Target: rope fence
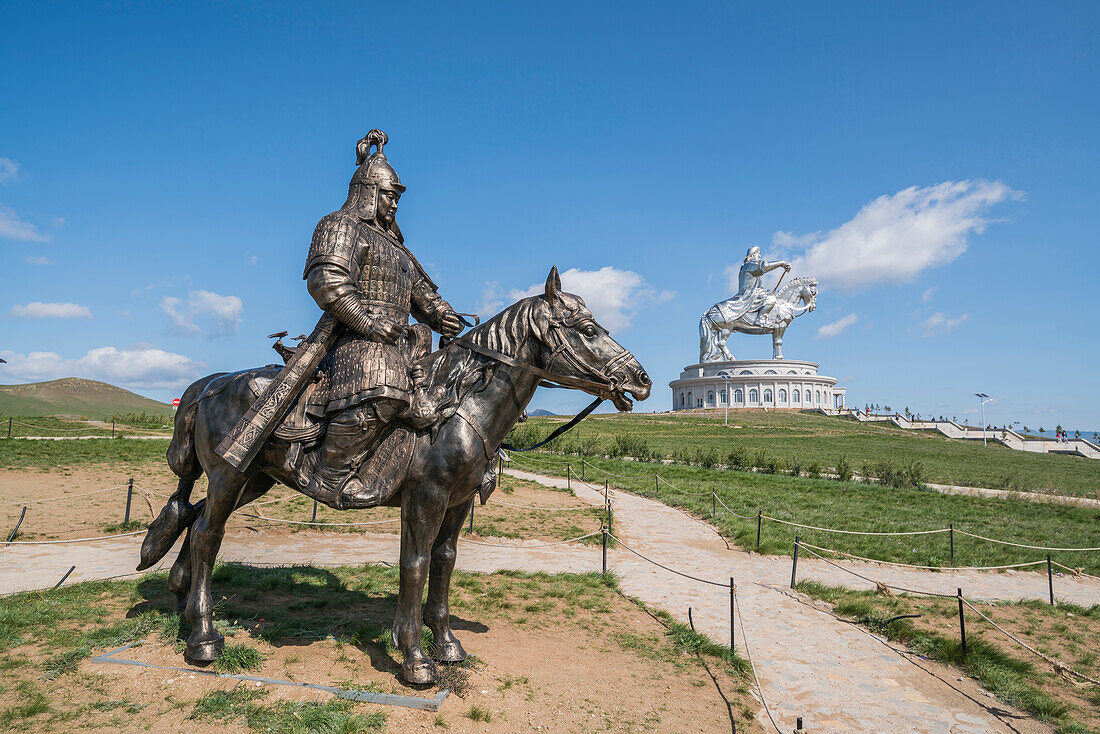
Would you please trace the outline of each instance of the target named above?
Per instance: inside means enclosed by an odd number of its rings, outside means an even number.
[[[658,497],[662,485],[682,495],[696,497],[711,497],[715,515],[719,504],[726,513],[741,519],[758,521],[757,549],[759,547],[760,533],[759,524],[765,520],[789,526],[822,532],[859,536],[896,537],[942,534],[951,534],[952,560],[954,555],[954,534],[958,533],[978,540],[1025,549],[1052,552],[1100,552],[1100,547],[1057,547],[1028,544],[988,537],[953,527],[918,530],[878,531],[853,530],[818,526],[779,518],[759,512],[753,515],[742,515],[735,511],[714,491],[692,492],[678,487],[655,472],[653,476]],[[572,472],[573,461],[548,461],[524,454],[523,461],[531,460],[566,468],[567,481],[580,481],[585,486],[593,486]],[[643,481],[643,477],[617,474],[596,466],[581,456],[580,464],[609,476],[634,481]],[[510,460],[515,461],[520,458],[513,454]],[[876,559],[864,559],[872,561],[887,563]],[[522,463],[517,461],[517,466],[522,468]],[[529,472],[533,467],[525,467]]]
[[[752,676],[756,694],[776,732],[782,732],[766,699],[751,652],[742,607],[737,601],[735,585],[731,577],[728,583],[715,581],[672,567],[634,548],[612,533],[610,525],[611,495],[609,482],[599,486],[577,478],[581,484],[605,495],[608,518],[599,530],[562,540],[548,542],[522,541],[518,544],[487,542],[463,538],[464,543],[495,548],[521,550],[565,545],[602,535],[602,564],[606,573],[608,541],[612,541],[644,562],[695,583],[728,591],[730,595],[730,645],[733,650],[733,632],[736,626],[741,630],[741,642]],[[961,588],[956,595],[913,589],[883,582],[835,562],[826,553],[855,560],[926,571],[998,570],[1031,567],[1046,563],[1049,575],[1054,565],[1071,573],[1096,578],[1048,559],[996,566],[929,566],[881,561],[803,542],[796,534],[791,583],[795,585],[799,550],[805,551],[830,566],[874,585],[875,589],[889,589],[914,595],[948,599],[958,597],[960,606],[960,623],[963,604],[1007,637],[1053,666],[1057,672],[1099,685],[1093,678],[1073,670],[1038,651],[984,615],[962,596]],[[727,511],[743,519],[767,520],[810,530],[874,536],[907,536],[954,532],[954,528],[919,531],[884,532],[856,531],[814,526],[778,519],[759,512],[755,515],[737,515],[714,493],[683,493],[698,496],[710,495]],[[401,518],[343,523],[289,520],[265,516],[257,509],[255,513],[241,512],[242,516],[270,522],[317,527],[348,527],[377,525],[398,522]],[[9,541],[21,545],[43,545],[92,542],[136,535],[147,532],[143,530],[97,537],[57,540],[29,541]],[[158,496],[164,496],[134,485],[131,479],[129,484],[56,499],[89,496],[128,488],[128,500],[134,490]],[[594,507],[555,507],[531,506],[499,502],[499,504],[517,509],[537,511],[590,510]],[[1029,549],[1060,552],[1098,550],[1090,548],[1051,548],[1000,541],[1007,544]],[[288,500],[297,494],[254,504],[271,504]],[[998,542],[994,539],[958,530],[974,538]],[[682,492],[655,474],[656,480]],[[137,575],[130,573],[118,577]]]
[[[958,598],[973,612],[1010,639],[1033,654],[1041,658],[1051,665],[1054,671],[1062,675],[1068,674],[1095,685],[1100,686],[1100,681],[1079,672],[1037,650],[1006,630],[976,608],[971,602],[960,595]]]
[[[911,564],[880,560],[861,556],[834,549],[821,547],[809,544],[804,541],[800,541],[800,548],[811,548],[819,551],[833,553],[850,559],[893,566],[923,570],[944,571],[983,570],[1002,570],[1040,565],[1046,563],[1045,559],[1041,560],[1011,564],[992,566],[935,566]]]
[[[37,541],[26,541],[10,540],[5,543],[0,543],[0,545],[41,545],[62,544],[106,540],[135,535],[145,533],[147,529],[140,530],[116,534],[94,537],[70,539],[47,540]]]

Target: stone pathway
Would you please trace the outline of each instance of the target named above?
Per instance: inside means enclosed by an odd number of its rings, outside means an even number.
[[[1050,732],[1049,728],[1003,705],[952,670],[909,655],[857,627],[840,621],[789,589],[790,559],[728,549],[713,528],[665,504],[624,492],[612,491],[616,535],[636,551],[679,571],[722,584],[735,577],[749,644],[766,700],[782,732],[793,731],[796,717],[802,715],[806,729],[818,732]],[[51,586],[74,564],[77,568],[65,583],[133,574],[142,535],[78,544],[0,546],[0,593]],[[288,536],[241,530],[226,537],[219,559],[252,563],[342,565],[372,561],[397,562],[398,538],[394,535],[303,533]],[[621,578],[623,591],[686,621],[688,606],[699,629],[717,641],[729,640],[729,591],[684,578],[657,567],[620,547],[609,551],[609,568]],[[1045,577],[1038,573],[931,572],[846,561],[842,565],[870,577],[910,588],[951,593],[960,585],[969,597],[979,599],[1046,598]],[[600,547],[503,542],[483,544],[460,540],[458,567],[483,572],[505,569],[584,572],[600,569]],[[870,588],[872,584],[814,559],[799,559],[799,577],[856,588]],[[1100,585],[1070,578],[1057,579],[1057,596],[1082,604],[1100,603]],[[565,480],[510,470],[509,474],[550,486],[565,486]],[[603,493],[572,482],[580,499],[601,505]],[[746,640],[737,629],[737,645],[743,653]],[[770,729],[764,709],[757,716]]]
[[[658,501],[623,492],[611,491],[617,535],[633,549],[679,571],[718,582],[735,578],[750,649],[766,699],[782,732],[794,730],[795,717],[802,716],[807,730],[823,732],[1034,732],[1051,730],[1018,712],[1009,710],[969,680],[960,680],[956,671],[909,655],[853,625],[842,622],[789,590],[790,559],[728,549],[712,527]],[[689,605],[698,628],[716,640],[729,640],[729,592],[678,576],[618,551],[609,565],[621,579],[624,591],[684,619]],[[1041,574],[964,572],[935,573],[856,562],[840,564],[872,578],[916,589],[952,593],[960,585],[968,596],[979,599],[1046,598],[1046,580]],[[874,588],[871,584],[818,560],[799,561],[799,577],[855,588]],[[1100,586],[1073,579],[1060,579],[1059,596],[1084,604],[1100,603]],[[579,498],[600,504],[603,493],[574,480],[572,486]],[[565,480],[509,470],[514,476],[557,487],[565,487]],[[757,718],[768,727],[766,714],[761,710]]]

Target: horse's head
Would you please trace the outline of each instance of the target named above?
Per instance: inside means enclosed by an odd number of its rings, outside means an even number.
[[[630,411],[633,405],[626,393],[644,401],[650,394],[652,386],[650,378],[635,357],[612,338],[606,329],[596,322],[591,312],[579,296],[562,291],[558,270],[554,266],[546,279],[544,295],[533,299],[530,314],[530,331],[540,343],[539,366],[559,377],[586,382],[578,387],[588,392],[611,400],[620,411]]]
[[[818,292],[818,284],[815,278],[806,278],[807,281],[803,288],[802,295],[803,302],[806,306],[807,311],[812,312],[816,307],[816,299]]]

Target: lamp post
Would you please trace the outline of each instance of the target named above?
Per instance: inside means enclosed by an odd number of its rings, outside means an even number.
[[[730,385],[730,381],[728,377],[724,380],[725,388],[725,427],[728,428],[728,410],[731,398]]]
[[[983,436],[983,446],[987,446],[987,439],[986,424],[984,418],[984,405],[992,400],[988,395],[981,393],[976,393],[975,396],[979,398],[980,402],[980,418],[982,426]]]

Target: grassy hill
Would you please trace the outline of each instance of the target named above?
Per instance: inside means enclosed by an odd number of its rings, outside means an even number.
[[[58,415],[81,416],[94,419],[109,419],[116,414],[137,413],[168,415],[172,413],[172,406],[136,394],[121,388],[99,381],[77,378],[64,378],[45,382],[16,385],[0,385],[0,416],[51,416]]]
[[[842,456],[858,472],[863,465],[888,461],[902,468],[911,463],[919,464],[927,481],[947,484],[1061,493],[1100,498],[1100,461],[1065,455],[1039,454],[1016,451],[994,444],[948,439],[936,433],[906,430],[887,425],[860,423],[851,419],[808,413],[749,411],[730,412],[728,428],[724,427],[720,410],[710,414],[594,414],[555,442],[556,451],[636,455],[631,445],[643,440],[645,448],[665,457],[700,463],[726,463],[728,455],[739,446],[753,455],[760,451],[788,465],[797,463],[804,468],[814,460],[826,467],[834,467]],[[544,436],[567,417],[533,418],[516,432],[527,430]],[[612,451],[617,442],[626,447],[622,452]],[[530,437],[524,436],[518,441],[521,445]]]

